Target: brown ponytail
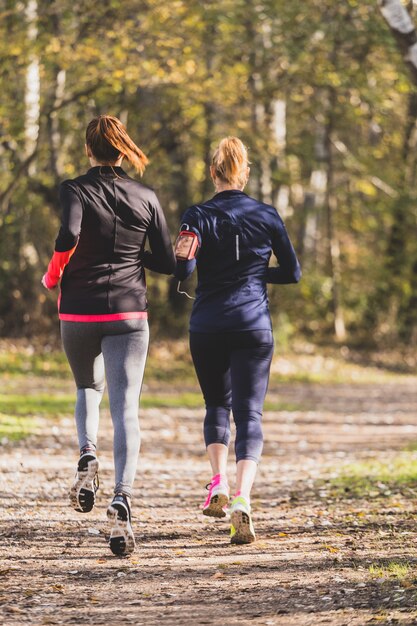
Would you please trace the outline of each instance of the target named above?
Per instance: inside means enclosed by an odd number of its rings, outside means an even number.
[[[239,187],[244,187],[247,181],[247,170],[249,162],[248,160],[247,149],[240,139],[236,137],[230,136],[222,139],[213,156],[212,163],[216,177],[229,184]]]
[[[142,175],[148,162],[146,155],[140,149],[132,140],[128,134],[125,127],[120,120],[114,117],[106,115],[101,115],[91,120],[86,129],[86,143],[92,154],[98,161],[104,164],[114,164],[122,154],[126,158],[139,174]]]

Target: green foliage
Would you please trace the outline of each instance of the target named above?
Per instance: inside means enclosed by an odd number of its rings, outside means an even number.
[[[144,392],[141,398],[141,406],[144,408],[177,408],[204,409],[204,401],[200,392],[194,392],[166,394],[151,394]],[[285,402],[271,401],[267,400],[264,405],[264,409],[268,411],[298,411],[302,408],[299,404]]]
[[[376,578],[391,579],[395,579],[399,581],[403,581],[409,577],[413,573],[409,561],[390,561],[385,565],[370,564],[369,571],[372,576]]]
[[[415,489],[417,485],[417,458],[414,452],[403,452],[389,461],[364,461],[344,466],[337,477],[331,480],[331,485],[338,494],[346,497],[365,498],[389,495],[392,491],[400,491],[409,488]]]
[[[30,334],[41,331],[57,334],[56,292],[45,294],[39,280],[48,262],[59,221],[58,182],[83,172],[88,166],[83,153],[85,125],[93,115],[104,112],[120,116],[151,160],[143,182],[157,188],[174,236],[185,207],[213,193],[207,170],[211,151],[222,135],[237,134],[250,146],[251,170],[249,193],[274,204],[284,185],[289,188],[289,205],[283,209],[288,229],[302,260],[304,275],[299,287],[270,288],[271,307],[283,344],[301,331],[314,341],[324,341],[333,334],[336,305],[342,311],[350,340],[373,344],[391,340],[413,341],[417,337],[415,307],[417,252],[415,241],[415,161],[405,148],[412,123],[409,113],[414,92],[396,44],[374,2],[314,0],[307,3],[264,0],[250,4],[245,0],[176,1],[150,0],[113,0],[106,3],[57,0],[38,3],[37,37],[30,39],[22,3],[8,2],[0,28],[0,49],[2,81],[0,167],[0,333],[7,335]],[[154,334],[180,336],[186,332],[190,303],[175,293],[176,284],[158,276],[149,276],[149,296]],[[25,167],[27,136],[27,71],[34,58],[39,62],[41,87],[39,135],[31,165]],[[314,172],[325,173],[337,202],[331,228],[341,250],[337,272],[329,264],[328,202],[314,187]],[[276,101],[286,102],[286,145],[280,145],[273,128]],[[335,304],[335,284],[338,288],[339,302]]]
[[[0,412],[0,442],[18,441],[32,434],[38,433],[38,424],[36,419],[18,417],[11,415],[6,415]]]
[[[41,394],[32,395],[12,394],[0,394],[0,413],[4,414],[13,415],[14,418],[18,416],[43,415],[51,416],[72,414],[74,407],[74,396],[67,395],[63,396],[59,395]]]
[[[8,376],[25,375],[31,374],[37,376],[51,376],[59,378],[71,378],[71,375],[67,360],[63,352],[49,352],[45,355],[32,349],[28,350],[10,351],[0,350],[0,374],[4,374]]]

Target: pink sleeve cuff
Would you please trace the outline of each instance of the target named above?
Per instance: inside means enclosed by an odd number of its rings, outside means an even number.
[[[57,285],[59,281],[62,276],[64,270],[75,250],[77,246],[72,247],[74,248],[64,252],[59,252],[55,251],[48,266],[48,269],[45,275],[43,280],[45,285],[48,289],[52,289]]]

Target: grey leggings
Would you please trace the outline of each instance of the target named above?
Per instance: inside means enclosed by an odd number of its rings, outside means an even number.
[[[85,447],[96,448],[99,422],[99,406],[104,390],[106,376],[114,433],[113,447],[115,471],[115,493],[123,493],[131,498],[140,447],[140,433],[138,415],[139,400],[148,348],[149,338],[148,320],[139,319],[104,322],[69,322],[61,321],[61,335],[64,349],[73,373],[77,388],[75,416],[80,449]]]

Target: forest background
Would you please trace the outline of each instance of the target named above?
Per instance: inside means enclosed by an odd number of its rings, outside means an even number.
[[[84,153],[84,131],[89,119],[102,112],[118,116],[151,160],[143,180],[156,190],[166,213],[174,240],[183,210],[214,193],[207,168],[213,148],[224,135],[238,135],[250,148],[251,176],[248,193],[276,207],[284,219],[304,270],[300,285],[270,289],[271,310],[283,345],[299,335],[315,343],[337,341],[374,348],[417,342],[416,146],[417,92],[412,72],[404,61],[404,41],[393,35],[381,10],[385,4],[406,7],[412,18],[414,3],[343,0],[286,1],[282,0],[197,0],[25,1],[1,0],[0,7],[1,100],[0,107],[0,336],[19,336],[58,332],[55,292],[46,294],[39,282],[51,255],[59,223],[58,184],[89,169]],[[176,293],[176,281],[148,273],[151,324],[160,336],[177,337],[185,334],[191,302]],[[193,291],[195,276],[185,287]]]

